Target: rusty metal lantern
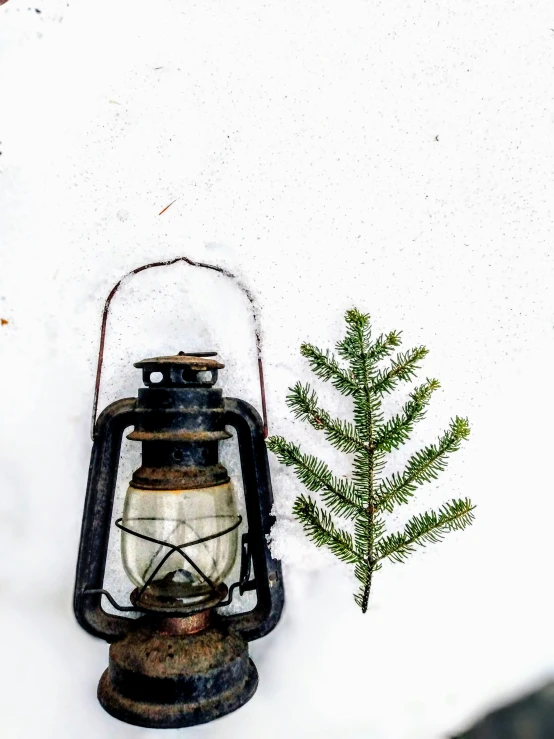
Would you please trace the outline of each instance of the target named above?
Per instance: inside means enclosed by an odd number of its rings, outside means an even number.
[[[254,408],[242,400],[226,398],[215,384],[222,365],[213,354],[182,354],[143,360],[134,365],[142,370],[144,384],[137,397],[119,400],[108,406],[96,421],[77,567],[74,608],[78,622],[86,631],[111,643],[109,665],[99,682],[98,697],[104,709],[120,720],[146,727],[173,728],[200,724],[233,711],[248,701],[257,688],[258,673],[248,653],[248,642],[268,634],[277,624],[283,607],[284,593],[280,563],[272,558],[266,539],[272,525],[272,493],[262,420]],[[114,523],[120,529],[123,567],[134,587],[130,595],[131,606],[119,606],[103,585],[121,442],[124,431],[133,426],[128,438],[142,443],[142,466],[134,472],[124,503],[123,516]],[[242,473],[248,529],[239,542],[238,531],[241,522],[228,472],[218,459],[219,443],[230,437],[228,426],[236,430]],[[256,592],[256,606],[246,613],[224,614],[218,609],[230,603],[236,590]],[[229,587],[225,583],[240,548],[240,579]],[[138,611],[139,617],[118,616],[101,608],[104,595],[118,611]]]

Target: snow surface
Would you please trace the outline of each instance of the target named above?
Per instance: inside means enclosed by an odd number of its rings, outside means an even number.
[[[412,2],[367,0],[283,2],[144,0],[9,2],[0,8],[0,319],[0,388],[0,624],[2,628],[2,738],[131,738],[155,735],[110,719],[95,701],[96,683],[107,662],[107,645],[81,631],[72,617],[71,595],[90,448],[90,412],[102,304],[116,280],[140,264],[183,255],[224,266],[241,277],[256,295],[262,324],[270,431],[292,438],[345,472],[345,460],[286,412],[285,391],[296,379],[312,379],[298,349],[304,339],[329,348],[341,335],[343,310],[353,306],[372,313],[376,330],[403,329],[406,347],[424,343],[431,349],[421,376],[439,377],[442,386],[424,423],[394,464],[442,430],[453,414],[468,415],[474,433],[437,484],[423,489],[412,506],[394,520],[455,495],[470,495],[479,507],[473,528],[377,574],[370,611],[363,617],[353,604],[354,581],[347,568],[306,541],[290,513],[299,485],[271,460],[278,522],[273,535],[274,552],[283,559],[288,601],[281,625],[250,648],[262,678],[256,698],[231,717],[186,732],[190,737],[347,737],[351,739],[440,739],[464,727],[483,712],[554,674],[551,434],[554,319],[552,232],[552,84],[554,9],[547,0]],[[114,301],[106,348],[106,368],[100,406],[135,391],[140,378],[131,362],[156,353],[216,348],[227,366],[220,378],[226,392],[259,405],[251,317],[244,296],[224,278],[175,264],[126,280]],[[107,580],[119,597],[125,597],[113,538]],[[320,394],[331,410],[346,416],[349,407],[325,386]],[[137,459],[128,442],[119,475],[122,489]],[[232,442],[224,455],[232,467]]]

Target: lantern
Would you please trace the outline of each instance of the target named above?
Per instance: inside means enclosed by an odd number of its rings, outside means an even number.
[[[248,654],[248,642],[266,635],[277,625],[283,607],[284,595],[280,564],[272,558],[266,539],[274,520],[270,512],[273,502],[262,421],[254,408],[242,400],[223,398],[222,390],[214,387],[221,365],[212,354],[182,354],[143,360],[134,365],[142,370],[144,386],[135,398],[119,400],[107,407],[96,421],[77,568],[74,607],[78,622],[87,632],[111,642],[109,664],[99,683],[98,700],[109,713],[124,721],[145,727],[174,728],[202,723],[233,711],[250,699],[257,687],[258,673]],[[142,466],[134,472],[125,498],[122,518],[115,522],[120,531],[123,569],[134,587],[130,595],[131,606],[119,606],[103,585],[122,434],[131,425],[134,429],[127,438],[142,442]],[[241,522],[232,481],[218,458],[219,443],[230,437],[227,426],[236,430],[241,464],[248,529],[239,542],[238,531]],[[256,592],[256,606],[246,613],[224,614],[217,610],[231,602],[235,590]],[[106,613],[100,603],[104,594],[118,610],[139,612],[139,619]],[[229,588],[224,581],[232,569],[240,547],[240,579]]]

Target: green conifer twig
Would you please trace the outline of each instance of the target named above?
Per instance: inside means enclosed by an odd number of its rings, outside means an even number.
[[[327,545],[333,553],[343,561],[353,564],[359,563],[360,558],[354,549],[354,545],[350,534],[335,527],[329,514],[319,509],[312,499],[301,495],[296,499],[293,509],[293,513],[300,518],[307,533],[317,546]]]
[[[417,452],[410,458],[404,471],[400,474],[393,473],[390,478],[382,481],[377,494],[377,507],[392,512],[394,505],[407,503],[419,485],[436,479],[439,473],[446,468],[448,456],[459,449],[463,440],[468,438],[470,431],[467,419],[457,417],[451,421],[450,428],[439,439],[436,445],[432,444]]]
[[[383,395],[392,391],[400,381],[411,381],[428,350],[423,346],[396,355],[387,368],[379,365],[400,345],[400,333],[395,331],[381,335],[372,343],[369,316],[354,309],[345,313],[346,334],[336,345],[339,356],[349,365],[345,369],[329,351],[324,352],[310,344],[303,344],[301,350],[317,377],[330,382],[345,396],[351,397],[353,402],[353,423],[334,418],[318,404],[317,396],[308,384],[295,383],[286,400],[295,417],[324,432],[326,439],[338,450],[352,455],[352,475],[350,480],[336,477],[325,463],[314,456],[303,454],[299,447],[276,435],[267,440],[269,449],[275,453],[280,462],[292,468],[299,479],[310,492],[319,492],[325,508],[319,507],[310,496],[299,495],[292,509],[308,536],[319,546],[326,546],[342,560],[352,565],[361,588],[354,598],[364,613],[367,609],[374,572],[380,569],[384,560],[403,561],[419,546],[441,541],[448,532],[465,529],[473,520],[474,505],[468,500],[452,500],[437,510],[413,516],[402,531],[387,535],[384,514],[392,512],[395,505],[406,503],[419,485],[434,479],[445,467],[449,457],[469,435],[468,420],[457,417],[452,420],[449,428],[436,442],[415,453],[401,473],[394,473],[387,479],[381,478],[387,455],[407,440],[416,423],[423,418],[432,395],[440,386],[437,380],[429,379],[412,391],[401,412],[385,421],[381,405]],[[338,527],[331,518],[334,514],[354,521],[354,536]]]
[[[399,353],[389,369],[385,371],[378,371],[371,388],[371,392],[381,394],[391,392],[397,385],[399,381],[408,381],[414,377],[419,367],[419,362],[427,355],[428,351],[425,347],[421,346],[408,351],[403,354]]]
[[[310,365],[316,376],[325,381],[331,380],[332,384],[344,395],[351,395],[357,392],[358,388],[352,377],[348,375],[346,371],[341,368],[335,358],[327,352],[325,354],[310,344],[305,343],[301,347],[301,354],[308,359]]]
[[[316,394],[311,389],[309,385],[303,385],[298,382],[291,390],[287,402],[296,418],[307,421],[316,429],[324,431],[326,437],[338,450],[348,453],[358,450],[367,453],[367,446],[357,434],[355,426],[340,420],[331,418],[328,412],[318,406]]]
[[[414,550],[414,545],[424,546],[428,543],[436,543],[442,540],[448,531],[462,530],[471,524],[474,518],[473,511],[474,507],[468,499],[451,500],[442,506],[438,512],[430,511],[410,519],[401,533],[395,533],[381,539],[378,546],[377,553],[378,561],[388,558],[396,562],[403,562]]]
[[[360,514],[363,509],[360,504],[355,488],[349,481],[340,479],[333,475],[325,463],[313,456],[303,454],[299,447],[278,436],[268,438],[268,448],[274,452],[282,464],[293,467],[296,475],[309,491],[314,492],[320,491],[323,499],[332,513],[342,514],[345,518],[352,518]]]
[[[374,441],[375,448],[387,452],[399,447],[403,443],[408,440],[416,422],[424,418],[426,409],[431,397],[432,393],[441,386],[436,379],[428,379],[424,384],[414,389],[409,400],[404,406],[401,414],[395,416],[381,426]]]

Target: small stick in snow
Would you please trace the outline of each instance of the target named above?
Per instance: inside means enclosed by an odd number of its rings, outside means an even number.
[[[170,207],[175,203],[178,198],[177,198],[161,210],[159,214],[157,215],[161,215]]]

